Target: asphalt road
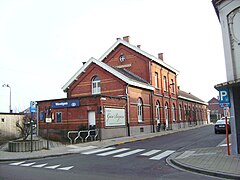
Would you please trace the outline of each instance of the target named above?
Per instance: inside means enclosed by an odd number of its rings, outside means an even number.
[[[30,160],[23,162],[1,163],[0,166],[0,175],[2,179],[33,180],[56,179],[60,180],[85,179],[96,179],[100,180],[113,179],[175,179],[216,179],[216,178],[179,170],[169,166],[166,162],[166,158],[171,154],[177,151],[183,151],[196,148],[211,147],[217,146],[225,138],[225,134],[214,134],[213,126],[207,126],[190,130],[153,138],[110,147],[104,150],[97,149],[97,151],[88,150],[77,154],[53,158],[49,158],[34,160]]]

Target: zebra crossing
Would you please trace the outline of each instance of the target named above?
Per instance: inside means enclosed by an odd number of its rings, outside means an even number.
[[[21,162],[16,162],[8,164],[11,166],[29,167],[36,168],[41,168],[50,169],[54,170],[54,169],[58,170],[62,170],[66,171],[72,169],[74,166],[61,167],[61,164],[52,165],[48,165],[48,163],[37,164],[37,162],[33,162],[19,161]]]
[[[94,155],[102,157],[111,156],[115,158],[122,158],[127,157],[133,155],[138,155],[147,157],[151,160],[160,160],[167,157],[176,151],[174,150],[164,150],[155,149],[151,150],[141,149],[131,149],[126,147],[122,148],[110,147],[103,148],[99,148],[95,146],[77,147],[79,146],[69,146],[71,149],[68,151],[77,152],[78,152],[83,155]]]

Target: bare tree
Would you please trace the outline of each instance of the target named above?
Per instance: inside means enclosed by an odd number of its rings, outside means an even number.
[[[31,133],[31,114],[27,113],[25,115],[24,113],[23,121],[19,120],[16,123],[16,127],[18,127],[21,134],[21,138],[22,136],[23,140],[26,140]],[[35,127],[32,128],[35,129]]]

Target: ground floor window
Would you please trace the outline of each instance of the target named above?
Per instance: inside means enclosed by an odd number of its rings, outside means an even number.
[[[143,104],[141,98],[138,98],[138,102],[137,106],[138,110],[138,122],[142,122],[143,120],[143,106],[142,108]]]
[[[56,112],[56,122],[58,123],[62,122],[62,112]]]

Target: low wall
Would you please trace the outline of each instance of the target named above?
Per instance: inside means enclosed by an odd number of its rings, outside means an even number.
[[[27,141],[10,141],[8,144],[8,151],[11,152],[26,152],[31,151],[31,141],[29,140],[25,140]],[[33,140],[32,143],[32,150],[34,151],[38,151],[42,149],[43,149],[43,141],[37,140]]]

